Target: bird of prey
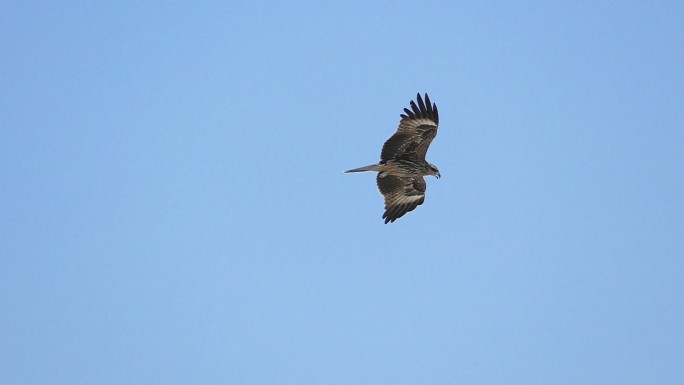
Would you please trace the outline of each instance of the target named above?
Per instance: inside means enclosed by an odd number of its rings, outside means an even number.
[[[411,109],[405,108],[400,121],[397,131],[384,143],[379,163],[346,171],[343,173],[351,173],[369,171],[378,172],[377,183],[380,193],[384,196],[385,210],[383,217],[385,224],[392,222],[413,210],[424,202],[426,187],[424,176],[430,175],[440,178],[440,173],[437,167],[425,160],[428,148],[436,135],[439,121],[437,106],[431,103],[429,97],[425,93],[425,103],[418,93],[417,98],[417,105],[414,101],[410,102]]]

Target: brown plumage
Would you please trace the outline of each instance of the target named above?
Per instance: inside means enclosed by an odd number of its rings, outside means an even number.
[[[437,106],[430,103],[429,97],[425,93],[425,103],[418,93],[417,98],[417,105],[414,101],[410,102],[411,109],[405,108],[397,131],[384,143],[381,154],[381,161],[376,164],[346,171],[346,173],[369,171],[378,171],[377,183],[380,193],[384,196],[385,204],[385,212],[382,216],[386,223],[392,222],[413,210],[424,202],[426,184],[423,176],[430,175],[441,177],[437,167],[427,162],[425,158],[428,149],[437,132],[439,120]]]

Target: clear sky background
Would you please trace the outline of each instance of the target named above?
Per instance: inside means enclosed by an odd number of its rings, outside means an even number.
[[[51,2],[3,1],[0,10],[0,384],[683,384],[684,380],[684,5],[681,1],[469,2],[153,2]],[[377,162],[383,142],[396,130],[400,114],[417,92],[427,92],[440,109],[440,131],[427,156],[442,172],[442,179],[428,178],[426,203],[391,225],[382,224],[383,203],[373,173],[342,175],[340,171]]]

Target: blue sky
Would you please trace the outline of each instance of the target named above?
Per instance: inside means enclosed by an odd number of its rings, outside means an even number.
[[[684,382],[684,31],[681,2],[329,2],[220,2],[173,4],[166,2],[5,2],[0,5],[0,269],[0,383],[11,384],[673,384]],[[428,178],[426,203],[391,225],[382,224],[383,204],[372,174],[341,175],[341,171],[378,161],[382,143],[395,131],[401,111],[418,92],[427,92],[440,109],[440,131],[427,156],[440,168],[442,179]]]

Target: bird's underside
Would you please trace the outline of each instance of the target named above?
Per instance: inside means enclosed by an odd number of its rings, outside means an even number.
[[[419,93],[417,99],[418,103],[410,101],[411,109],[405,108],[397,131],[383,144],[380,163],[345,171],[345,173],[372,171],[378,172],[377,179],[377,186],[385,201],[385,210],[383,217],[386,223],[392,222],[413,210],[424,202],[426,187],[424,176],[429,175],[440,177],[439,170],[424,159],[430,144],[436,135],[439,121],[437,106],[430,103],[429,97],[425,93],[425,104]]]

